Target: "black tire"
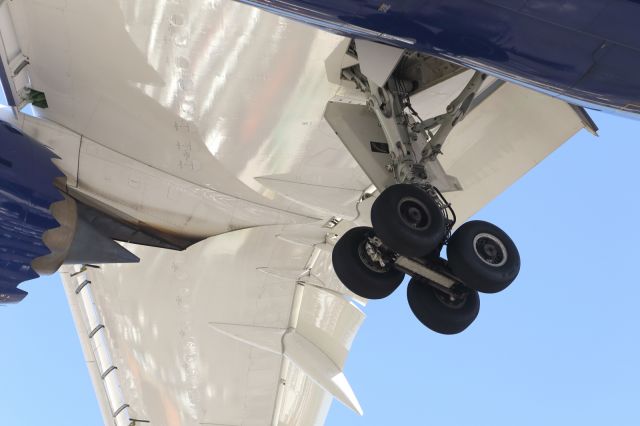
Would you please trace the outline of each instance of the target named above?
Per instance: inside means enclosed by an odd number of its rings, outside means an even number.
[[[506,233],[493,224],[483,221],[469,221],[456,230],[448,242],[447,250],[448,264],[454,274],[468,287],[483,293],[496,293],[505,289],[516,279],[520,269],[520,257],[516,245]]]
[[[418,278],[412,278],[407,287],[407,297],[410,308],[418,320],[429,329],[438,333],[448,335],[457,334],[465,330],[476,318],[479,312],[480,300],[477,292],[470,289],[459,299],[451,301],[448,295]]]
[[[422,189],[416,186],[408,184],[398,184],[389,187],[381,193],[372,205],[371,214],[371,220],[375,233],[384,243],[387,247],[401,255],[408,257],[421,257],[429,255],[440,247],[446,235],[446,229],[445,220],[439,207],[433,198]]]
[[[366,257],[362,255],[361,250],[366,238],[373,234],[373,230],[369,227],[356,227],[346,232],[338,241],[334,247],[332,254],[332,260],[335,273],[345,286],[351,291],[359,296],[369,299],[381,299],[388,296],[396,290],[404,278],[404,274],[391,266],[384,269],[366,264]]]

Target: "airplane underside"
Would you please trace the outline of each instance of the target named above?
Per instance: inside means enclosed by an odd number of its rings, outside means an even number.
[[[635,28],[640,14],[640,6],[636,1],[578,0],[532,0],[433,0],[426,2],[418,0],[369,2],[334,0],[327,1],[239,0],[245,3],[349,37],[369,40],[431,55],[491,74],[505,80],[524,85],[579,105],[636,115],[640,110],[640,91],[636,71],[640,65],[640,37]]]
[[[358,305],[390,295],[409,274],[408,303],[418,319],[428,328],[447,335],[465,330],[479,314],[479,294],[500,292],[516,279],[521,263],[516,245],[503,230],[485,221],[465,221],[579,130],[598,131],[582,108],[429,54],[328,33],[232,1],[152,3],[140,2],[27,2],[0,6],[14,27],[0,26],[5,53],[6,85],[16,107],[0,109],[0,138],[38,153],[0,157],[2,214],[15,220],[3,229],[7,240],[25,240],[15,232],[20,223],[29,224],[29,252],[21,244],[7,245],[3,262],[2,302],[18,302],[27,295],[17,287],[25,279],[60,270],[105,422],[168,424],[321,424],[332,396],[358,413],[363,412],[341,369],[364,315]],[[18,111],[21,106],[39,103],[34,117]],[[35,161],[48,166],[29,170]]]

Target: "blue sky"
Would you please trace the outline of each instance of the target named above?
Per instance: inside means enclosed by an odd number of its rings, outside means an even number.
[[[495,223],[507,231],[518,244],[523,262],[519,279],[502,294],[482,296],[480,314],[476,322],[460,336],[440,336],[429,331],[413,318],[406,302],[406,286],[401,286],[391,298],[370,303],[366,310],[368,317],[355,341],[345,371],[366,413],[361,419],[338,403],[333,403],[327,425],[502,425],[579,424],[583,426],[609,424],[620,426],[640,424],[640,411],[635,409],[640,399],[640,332],[640,279],[635,275],[639,261],[640,173],[640,122],[599,113],[592,114],[602,130],[600,139],[581,132],[475,216]],[[101,418],[60,281],[56,275],[22,284],[30,294],[21,304],[0,308],[4,344],[0,354],[0,424],[15,425],[100,425]]]

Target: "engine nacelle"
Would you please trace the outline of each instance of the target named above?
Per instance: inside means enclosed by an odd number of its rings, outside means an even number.
[[[139,261],[139,259],[79,217],[76,200],[62,193],[58,188],[64,188],[65,177],[51,161],[58,156],[49,149],[5,122],[0,121],[0,210],[0,303],[15,303],[23,299],[27,293],[17,288],[21,282],[54,272],[64,263],[126,263]]]
[[[59,226],[49,208],[52,204],[65,199],[54,185],[55,180],[65,179],[63,175],[52,162],[56,155],[48,149],[5,122],[0,122],[0,141],[2,148],[0,152],[0,294],[5,295],[3,303],[16,302],[22,299],[27,293],[16,292],[17,284],[35,278],[39,275],[32,266],[33,260],[51,253],[43,241],[43,233]]]

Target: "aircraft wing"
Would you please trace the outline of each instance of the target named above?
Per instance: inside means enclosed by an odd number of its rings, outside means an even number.
[[[321,225],[269,226],[235,231],[210,238],[182,252],[133,245],[129,247],[143,261],[136,266],[66,267],[62,272],[64,284],[106,424],[128,425],[130,421],[162,425],[281,425],[322,424],[331,402],[332,395],[354,410],[360,412],[358,401],[341,371],[350,347],[365,314],[343,294],[343,288],[331,270],[331,245],[326,242],[332,230]]]
[[[67,177],[67,193],[124,220],[199,242],[183,251],[124,244],[141,260],[141,264],[63,267],[61,274],[106,424],[210,425],[323,424],[332,396],[357,411],[361,409],[342,371],[351,344],[364,316],[332,271],[330,250],[337,236],[354,225],[368,223],[367,208],[376,192],[366,163],[372,154],[346,148],[324,118],[327,105],[336,100],[362,105],[365,100],[328,80],[325,61],[345,39],[231,1],[152,2],[134,1],[88,3],[77,0],[4,2],[0,9],[13,24],[9,31],[0,19],[0,35],[13,56],[2,59],[11,96],[32,102],[43,93],[47,106],[36,111],[51,124],[49,129],[28,116],[15,125],[63,155],[58,163]],[[588,123],[583,113],[562,101],[507,83],[492,88],[451,136],[441,157],[444,170],[458,180],[462,189],[447,194],[461,220],[473,214]],[[453,78],[422,92],[413,105],[424,116],[443,109],[464,83]]]

